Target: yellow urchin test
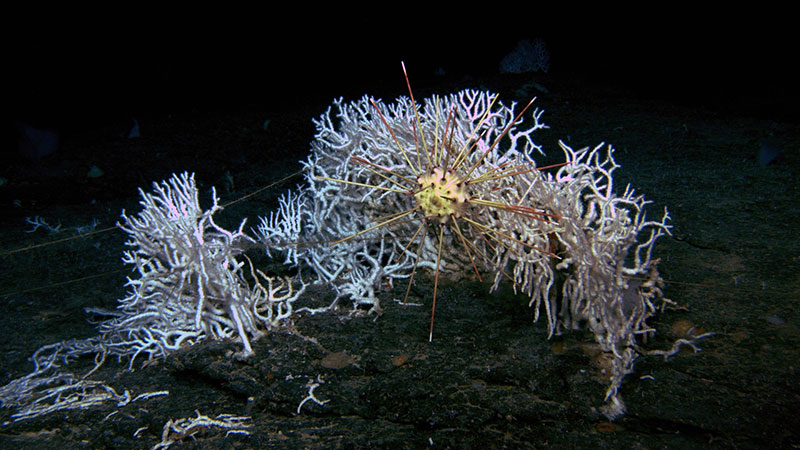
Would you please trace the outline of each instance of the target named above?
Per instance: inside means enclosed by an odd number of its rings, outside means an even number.
[[[417,179],[419,189],[414,195],[419,207],[427,219],[437,220],[444,225],[451,215],[457,218],[461,217],[466,209],[466,205],[470,197],[467,189],[467,185],[461,177],[452,172],[445,172],[438,168],[434,168],[430,172],[419,175]]]

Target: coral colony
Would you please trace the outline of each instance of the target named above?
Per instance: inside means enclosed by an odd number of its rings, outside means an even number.
[[[412,95],[389,105],[368,97],[348,104],[339,100],[316,122],[317,132],[305,169],[307,186],[282,198],[280,211],[261,222],[258,239],[269,248],[285,248],[288,263],[301,261],[314,269],[319,281],[334,286],[340,297],[348,297],[356,308],[381,309],[374,290],[385,279],[409,278],[409,288],[419,266],[434,270],[433,309],[435,305],[439,274],[446,271],[451,276],[487,273],[493,275],[492,291],[505,279],[529,297],[537,319],[543,312],[551,335],[587,325],[604,351],[613,356],[605,413],[612,418],[624,412],[618,390],[624,377],[632,371],[638,348],[636,336],[655,332],[645,322],[665,302],[652,250],[656,239],[668,232],[666,210],[660,220],[646,220],[644,198],[628,187],[620,197],[614,191],[612,173],[617,167],[610,146],[574,150],[561,142],[566,162],[551,168],[537,168],[531,156],[542,149],[531,140],[533,132],[546,126],[540,122],[541,110],[532,111],[532,124],[525,126],[522,116],[530,104],[517,113],[515,104],[503,105],[493,93],[466,90],[446,97],[434,97],[417,104]],[[318,240],[333,243],[300,249],[290,243]],[[433,310],[429,338],[433,336]]]
[[[204,211],[199,207],[194,177],[183,174],[154,187],[156,195],[141,192],[143,211],[133,218],[123,214],[120,228],[129,234],[128,246],[134,249],[125,252],[123,261],[136,267],[139,277],[128,281],[132,294],[120,301],[118,317],[102,323],[100,329],[110,349],[126,354],[132,354],[131,365],[137,354],[146,352],[151,359],[177,349],[186,341],[187,346],[205,338],[223,339],[239,336],[244,348],[240,356],[245,357],[253,353],[248,336],[257,338],[292,314],[292,304],[303,292],[305,286],[296,292],[289,281],[268,277],[248,264],[253,286],[249,284],[243,273],[244,261],[236,259],[242,252],[242,244],[253,241],[243,233],[244,220],[235,232],[224,230],[213,221],[213,214],[220,209],[216,193],[212,193],[213,204],[210,210]]]
[[[492,279],[491,292],[505,281],[529,297],[536,318],[545,317],[550,335],[587,326],[613,363],[603,412],[612,419],[625,413],[618,389],[640,352],[669,356],[707,334],[679,341],[668,351],[643,351],[637,339],[655,332],[645,321],[670,301],[664,298],[652,249],[657,239],[668,232],[666,210],[659,220],[647,220],[644,209],[647,202],[627,186],[620,196],[614,189],[612,173],[618,168],[609,145],[575,150],[561,142],[565,162],[549,167],[537,167],[533,157],[543,151],[532,139],[533,132],[544,127],[541,110],[501,102],[495,93],[468,90],[416,102],[412,94],[389,103],[366,96],[350,104],[338,99],[315,123],[317,132],[304,168],[306,184],[281,198],[279,209],[262,219],[252,238],[244,232],[244,222],[234,231],[224,230],[212,218],[220,208],[213,192],[211,209],[201,210],[193,176],[182,174],[154,186],[152,194],[141,192],[142,211],[133,216],[123,213],[119,227],[130,235],[123,261],[135,267],[138,277],[129,279],[130,292],[115,311],[91,311],[109,318],[99,323],[99,337],[45,346],[34,354],[35,371],[0,388],[0,402],[15,409],[14,421],[111,400],[123,405],[131,401],[130,393],[119,394],[106,385],[64,372],[61,367],[80,355],[95,354],[98,366],[109,354],[132,364],[141,356],[149,361],[208,338],[241,340],[240,358],[253,355],[251,340],[277,328],[294,314],[292,303],[303,294],[306,285],[298,279],[267,277],[244,256],[244,248],[260,244],[271,257],[282,257],[287,265],[309,267],[318,282],[332,287],[337,294],[331,305],[308,312],[332,311],[342,299],[350,300],[354,312],[381,312],[377,291],[387,280],[406,280],[406,300],[418,269],[426,268],[434,274],[429,340],[433,339],[435,305],[441,274]],[[141,396],[165,395],[158,391]]]

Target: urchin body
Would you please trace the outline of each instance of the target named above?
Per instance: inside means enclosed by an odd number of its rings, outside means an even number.
[[[426,220],[437,220],[442,224],[446,224],[450,217],[459,218],[465,214],[468,207],[470,195],[467,182],[460,176],[451,170],[445,171],[439,168],[433,168],[428,172],[421,174],[417,177],[418,190],[413,194],[419,208]]]

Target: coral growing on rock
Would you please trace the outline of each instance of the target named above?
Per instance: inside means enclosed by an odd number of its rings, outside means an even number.
[[[565,162],[554,167],[538,168],[532,156],[542,149],[531,140],[534,131],[544,127],[540,120],[542,111],[535,109],[528,124],[514,105],[498,103],[496,94],[469,90],[446,96],[435,96],[417,104],[412,97],[401,97],[392,105],[366,96],[352,103],[338,101],[316,122],[317,131],[309,159],[304,163],[307,185],[283,198],[279,212],[260,223],[260,242],[287,251],[287,261],[312,266],[319,280],[336,288],[340,297],[349,297],[356,308],[366,305],[373,311],[381,309],[374,290],[386,279],[412,278],[420,265],[434,270],[433,307],[440,271],[453,276],[492,273],[495,290],[504,279],[529,296],[537,318],[544,314],[551,335],[573,328],[588,327],[612,361],[605,413],[612,418],[625,412],[618,391],[624,377],[632,371],[641,336],[655,332],[645,322],[666,303],[652,250],[657,238],[669,232],[666,210],[660,220],[647,220],[644,209],[647,201],[628,186],[620,195],[614,190],[613,173],[618,167],[613,158],[613,149],[604,145],[576,150],[561,142]],[[323,243],[301,248],[293,244],[305,241]]]
[[[133,356],[131,362],[139,353],[147,353],[151,359],[208,337],[219,339],[238,337],[243,343],[243,356],[253,354],[249,339],[261,336],[264,330],[273,328],[292,314],[292,303],[302,294],[303,288],[294,291],[290,280],[270,278],[250,265],[251,282],[246,279],[244,270],[245,262],[241,257],[243,244],[252,240],[243,233],[244,220],[236,231],[225,230],[214,222],[213,216],[220,208],[216,194],[212,192],[213,206],[205,211],[200,207],[194,177],[184,173],[160,184],[154,183],[154,194],[141,192],[143,210],[134,216],[123,215],[123,222],[118,226],[130,236],[124,261],[135,266],[139,277],[129,278],[130,295],[120,301],[115,317],[100,324],[100,331],[106,344],[113,352]]]

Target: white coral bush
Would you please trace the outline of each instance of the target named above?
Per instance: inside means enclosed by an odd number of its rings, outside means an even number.
[[[305,283],[297,290],[289,278],[269,277],[252,266],[243,253],[243,248],[253,240],[243,233],[244,220],[236,231],[229,231],[216,224],[213,217],[221,208],[212,190],[212,207],[206,211],[200,207],[194,176],[184,173],[153,185],[153,193],[140,192],[142,210],[134,215],[123,214],[119,226],[129,237],[123,261],[133,266],[136,273],[128,278],[129,295],[121,300],[115,311],[93,308],[86,311],[107,318],[98,324],[99,335],[91,338],[69,340],[41,347],[32,357],[35,371],[0,387],[0,405],[14,408],[13,421],[24,420],[63,410],[86,408],[106,402],[116,402],[118,406],[153,395],[167,395],[166,391],[143,394],[132,400],[129,390],[119,393],[103,382],[86,379],[103,364],[108,355],[127,360],[130,369],[140,355],[146,355],[148,361],[206,339],[240,339],[244,348],[238,356],[244,357],[254,354],[250,341],[281,325],[294,314],[293,303],[304,292]],[[95,355],[95,367],[81,378],[67,371],[66,367],[72,360],[85,355]]]
[[[531,195],[531,202],[548,210],[555,211],[561,216],[556,225],[546,230],[552,247],[561,258],[547,261],[536,254],[519,258],[512,254],[506,257],[513,269],[516,285],[529,295],[537,316],[544,309],[551,334],[567,329],[589,328],[603,351],[611,353],[613,366],[606,398],[609,402],[605,411],[611,418],[620,415],[624,410],[618,391],[624,377],[632,372],[638,349],[638,336],[655,332],[645,321],[668,302],[661,290],[662,281],[656,267],[658,261],[652,257],[653,245],[660,236],[669,233],[668,216],[666,209],[659,220],[647,220],[645,212],[646,200],[627,186],[621,196],[615,194],[612,173],[618,167],[613,158],[613,148],[600,145],[592,149],[574,150],[560,142],[568,163],[553,174],[532,171],[524,176],[519,188]],[[525,248],[519,248],[516,254],[524,254]]]
[[[244,220],[236,231],[229,231],[215,224],[213,216],[220,208],[216,194],[212,193],[213,206],[208,210],[200,208],[194,176],[184,173],[161,183],[154,183],[152,195],[140,190],[142,210],[135,216],[124,215],[119,227],[129,235],[128,247],[123,260],[136,268],[137,276],[129,278],[130,295],[121,300],[115,318],[100,323],[100,330],[109,348],[120,354],[133,354],[132,363],[138,353],[146,353],[151,359],[206,338],[222,339],[239,337],[243,345],[243,357],[254,353],[249,339],[260,337],[265,330],[275,328],[292,314],[292,303],[302,294],[304,286],[295,291],[290,280],[271,278],[249,265],[250,281],[246,277],[242,247],[252,239],[243,233]]]

